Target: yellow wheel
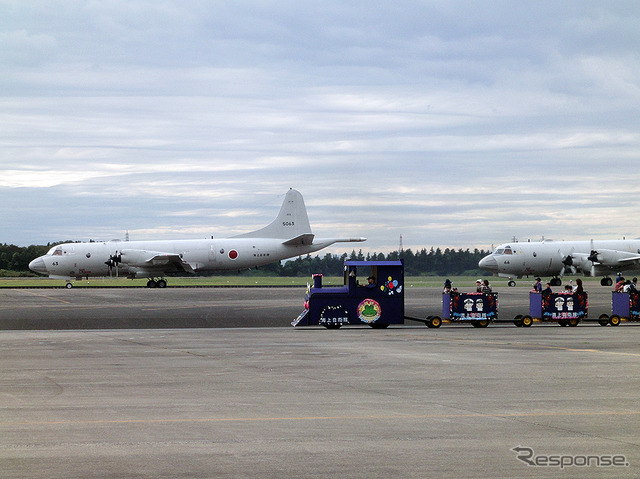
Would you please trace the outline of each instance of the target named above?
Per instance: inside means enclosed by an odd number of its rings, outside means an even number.
[[[442,322],[441,318],[437,316],[433,316],[433,317],[428,318],[428,322],[426,323],[429,328],[438,328],[441,326]]]
[[[616,315],[612,315],[609,320],[609,322],[611,325],[612,326],[617,326],[620,324],[621,320],[621,318],[620,317]]]
[[[521,322],[523,327],[529,327],[531,326],[533,322],[533,318],[531,316],[527,315],[526,315],[522,317]]]

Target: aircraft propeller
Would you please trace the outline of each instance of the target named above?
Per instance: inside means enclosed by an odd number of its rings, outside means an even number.
[[[568,266],[572,273],[572,274],[576,274],[576,268],[573,262],[573,256],[569,255],[567,255],[562,261],[563,266],[561,270],[559,275],[562,277],[565,273],[565,271]]]
[[[597,250],[592,249],[589,256],[587,258],[591,263],[590,276],[593,277],[595,276],[595,264],[599,262],[598,256],[599,254]]]
[[[118,277],[118,265],[122,260],[122,259],[121,255],[116,252],[116,254],[115,255],[111,255],[107,261],[104,263],[108,266],[109,276],[112,276],[114,266],[116,273],[116,277]]]

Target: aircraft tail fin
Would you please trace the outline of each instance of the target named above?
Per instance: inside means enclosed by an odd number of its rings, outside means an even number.
[[[243,237],[248,238],[256,237],[281,239],[286,240],[303,239],[308,240],[313,238],[304,201],[301,193],[291,188],[286,194],[277,218],[273,222],[261,229],[248,233],[235,236],[237,238]]]

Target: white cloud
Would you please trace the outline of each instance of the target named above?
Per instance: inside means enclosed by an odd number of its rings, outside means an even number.
[[[401,233],[406,246],[487,247],[516,235],[563,238],[615,234],[639,235],[630,224],[640,193],[633,167],[639,159],[640,57],[637,2],[537,2],[535,6],[513,2],[330,2],[326,3],[166,1],[68,2],[2,2],[0,8],[0,60],[0,201],[6,242],[25,244],[75,238],[122,236],[127,228],[137,236],[226,235],[265,225],[276,215],[283,194],[291,186],[303,192],[317,236],[367,236],[366,250],[396,248]]]

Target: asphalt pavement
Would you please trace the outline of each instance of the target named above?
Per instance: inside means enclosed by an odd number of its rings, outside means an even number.
[[[640,476],[640,322],[605,328],[593,322],[566,329],[552,324],[535,324],[530,328],[517,328],[508,322],[480,329],[459,325],[430,329],[419,323],[380,330],[363,327],[293,329],[287,324],[300,312],[302,290],[161,290],[3,290],[0,341],[0,463],[3,478],[339,478],[636,477]],[[430,295],[407,294],[408,309],[426,313],[439,308],[438,293]],[[6,330],[26,320],[30,326],[55,325],[52,330]],[[507,299],[500,308],[521,308]],[[519,299],[517,288],[503,296]],[[93,329],[62,330],[83,325]],[[200,322],[201,327],[179,328]]]
[[[0,289],[0,330],[23,329],[86,329],[264,327],[287,327],[302,312],[305,288],[169,288],[162,289],[132,288]],[[443,314],[441,288],[415,288],[405,284],[405,314],[417,318]],[[524,287],[496,287],[499,297],[499,319],[510,321],[517,315],[529,314],[529,290]],[[596,319],[602,314],[611,314],[611,289],[599,286],[589,291],[589,318]]]

